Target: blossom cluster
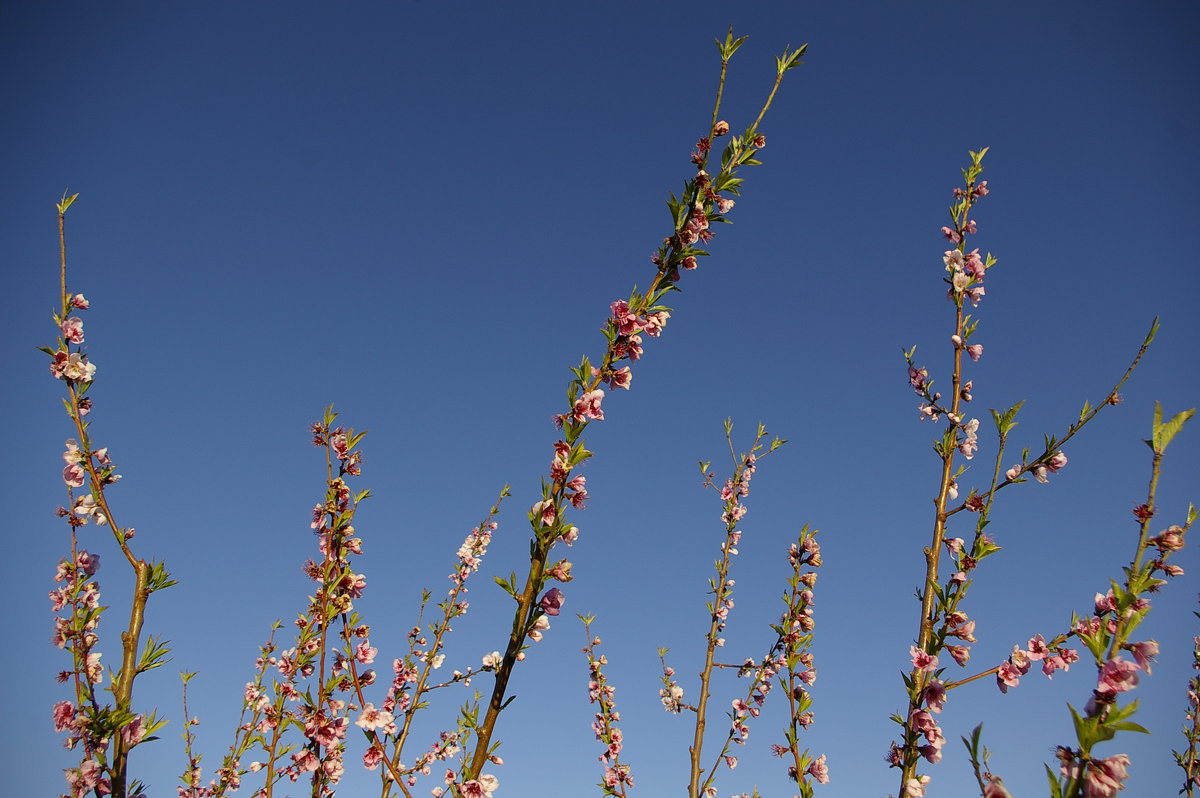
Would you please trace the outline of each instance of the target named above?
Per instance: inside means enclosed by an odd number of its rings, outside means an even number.
[[[55,731],[68,733],[63,745],[68,749],[79,749],[83,758],[78,767],[66,769],[65,774],[72,798],[79,798],[94,791],[107,792],[111,789],[111,781],[105,766],[112,730],[111,718],[98,707],[96,690],[104,682],[104,670],[101,660],[102,654],[95,650],[99,640],[97,630],[105,608],[100,604],[100,585],[94,578],[100,567],[100,556],[78,548],[72,558],[63,558],[58,565],[54,579],[60,586],[49,593],[54,613],[66,611],[66,615],[56,615],[53,643],[72,654],[73,669],[59,672],[58,681],[73,683],[75,701],[61,700],[53,705],[52,716]],[[145,719],[138,714],[118,731],[127,750],[142,741],[146,733]]]
[[[596,738],[605,747],[598,759],[604,767],[603,777],[599,785],[606,796],[626,796],[626,788],[634,786],[630,765],[621,762],[620,758],[623,748],[623,733],[617,725],[620,720],[620,714],[616,709],[614,697],[616,688],[608,682],[603,670],[608,661],[604,655],[596,652],[602,640],[590,633],[591,618],[584,618],[585,632],[589,637],[589,643],[583,650],[588,662],[589,673],[588,690],[589,702],[599,705],[591,726]]]
[[[1028,673],[1035,662],[1042,662],[1041,668],[1044,675],[1051,679],[1056,671],[1061,670],[1067,672],[1072,664],[1080,660],[1077,650],[1061,646],[1051,647],[1040,633],[1029,640],[1025,649],[1014,645],[1010,656],[998,666],[996,673],[997,685],[1002,692],[1007,692],[1008,688],[1018,686],[1020,678]]]
[[[1185,722],[1182,731],[1187,744],[1183,751],[1172,751],[1176,763],[1184,773],[1184,782],[1179,792],[1190,797],[1200,785],[1200,754],[1197,749],[1200,744],[1200,673],[1189,679],[1187,687],[1187,708],[1185,712]],[[1192,666],[1194,670],[1200,671],[1200,635],[1193,638],[1193,659]]]
[[[1137,710],[1136,700],[1122,705],[1118,697],[1137,688],[1142,673],[1149,675],[1160,648],[1156,640],[1131,641],[1131,636],[1151,609],[1149,594],[1159,591],[1176,572],[1166,559],[1184,547],[1186,533],[1198,515],[1194,507],[1189,506],[1186,523],[1170,526],[1158,535],[1150,535],[1150,524],[1156,513],[1154,501],[1163,454],[1168,443],[1195,411],[1186,411],[1164,423],[1161,418],[1161,407],[1156,406],[1152,438],[1147,441],[1154,453],[1148,498],[1132,510],[1138,526],[1138,542],[1131,564],[1124,569],[1125,579],[1104,593],[1095,593],[1090,617],[1074,618],[1071,633],[1091,652],[1097,668],[1096,684],[1082,714],[1071,708],[1077,740],[1075,747],[1059,746],[1057,753],[1062,783],[1053,785],[1063,794],[1077,794],[1080,789],[1087,798],[1110,798],[1124,788],[1131,759],[1123,753],[1101,758],[1092,752],[1095,745],[1112,739],[1120,731],[1143,730],[1129,719]],[[1158,578],[1160,572],[1169,579]]]
[[[80,349],[71,352],[70,346],[85,343],[82,319],[77,316],[67,316],[65,312],[62,316],[56,316],[55,321],[59,324],[60,336],[57,350],[44,349],[51,357],[50,371],[54,378],[66,380],[70,383],[86,384],[92,381],[96,373],[96,367]],[[68,311],[72,309],[85,310],[90,307],[90,302],[81,294],[75,294],[67,298],[65,304]]]
[[[257,664],[258,676],[243,689],[243,723],[238,730],[238,740],[209,785],[203,785],[199,759],[191,756],[178,794],[183,798],[215,798],[238,788],[242,775],[264,771],[268,786],[283,779],[296,783],[304,777],[311,782],[314,795],[331,796],[345,773],[344,753],[352,714],[357,712],[356,724],[365,731],[391,728],[393,718],[387,708],[379,709],[361,699],[361,688],[375,682],[375,671],[358,667],[372,664],[379,651],[369,643],[370,627],[359,619],[353,603],[365,593],[367,578],[352,568],[350,558],[363,552],[362,541],[356,536],[353,521],[359,502],[370,496],[368,491],[353,494],[346,478],[361,474],[362,453],[357,447],[364,434],[332,424],[338,415],[329,407],[320,422],[312,424],[312,443],[325,449],[328,474],[325,500],[314,507],[310,526],[321,558],[307,560],[302,569],[317,585],[305,611],[296,620],[297,636],[295,645],[276,654],[273,640],[264,647]],[[290,728],[302,729],[303,745],[287,743],[284,736]],[[254,747],[261,749],[263,757],[244,766],[240,758]],[[269,688],[264,684],[267,671],[276,674]]]

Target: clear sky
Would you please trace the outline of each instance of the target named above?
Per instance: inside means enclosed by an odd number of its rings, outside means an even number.
[[[999,257],[978,314],[985,357],[971,368],[978,414],[1028,398],[1014,444],[1035,447],[1109,390],[1157,314],[1163,331],[1124,397],[1067,449],[1070,464],[1046,486],[1030,484],[1002,494],[990,529],[1005,550],[982,566],[965,608],[979,623],[972,665],[991,667],[1035,633],[1056,633],[1128,562],[1137,534],[1129,509],[1144,498],[1153,401],[1172,412],[1200,404],[1194,249],[1198,200],[1196,6],[1190,3],[494,3],[426,1],[385,3],[6,4],[0,12],[4,177],[0,198],[0,359],[4,371],[7,651],[0,680],[5,791],[12,795],[56,795],[71,759],[52,730],[49,707],[67,694],[52,678],[68,661],[50,642],[52,573],[67,544],[60,452],[71,431],[38,345],[53,344],[58,261],[53,205],[66,186],[82,195],[68,217],[72,288],[91,298],[86,341],[97,371],[93,433],[125,478],[110,494],[144,555],[164,559],[181,584],[153,599],[147,629],[174,642],[174,661],[138,682],[138,704],[174,718],[161,740],[137,749],[134,770],[167,796],[182,768],[177,670],[199,670],[191,698],[208,763],[220,761],[258,645],[275,618],[294,618],[310,588],[298,569],[313,552],[308,513],[323,491],[323,461],[306,430],[330,401],[368,435],[362,484],[376,495],[360,512],[369,615],[384,663],[399,655],[423,586],[443,593],[454,552],[506,482],[514,489],[468,615],[450,642],[447,668],[464,668],[503,644],[508,606],[489,576],[520,568],[529,535],[524,515],[548,466],[570,365],[601,352],[607,306],[653,276],[648,257],[670,228],[663,201],[689,177],[691,146],[706,129],[718,64],[712,41],[730,25],[751,38],[732,63],[725,116],[737,130],[752,120],[783,46],[811,43],[806,65],[790,74],[763,129],[769,143],[703,267],[685,278],[664,338],[649,342],[628,395],[611,396],[590,434],[589,492],[564,613],[512,681],[517,699],[501,721],[501,795],[539,797],[599,794],[578,611],[598,614],[639,795],[679,794],[686,783],[687,720],[661,712],[656,647],[665,646],[694,696],[706,582],[722,535],[719,498],[700,489],[696,460],[723,462],[722,419],[732,416],[742,445],[758,420],[791,443],[762,463],[748,506],[727,655],[760,656],[780,607],[788,544],[805,522],[822,529],[825,565],[817,590],[816,721],[803,744],[828,755],[833,781],[818,795],[883,796],[898,786],[883,760],[900,706],[937,470],[899,352],[911,345],[945,385],[953,307],[943,299],[940,228],[968,150],[990,145],[976,244]],[[957,739],[982,719],[995,768],[1017,795],[1042,794],[1053,746],[1074,742],[1065,702],[1083,705],[1094,682],[1089,665],[1049,680],[1031,675],[1005,697],[988,681],[954,692],[941,721],[950,740],[930,794],[969,795],[970,775]],[[1161,641],[1160,663],[1137,691],[1149,737],[1125,735],[1102,750],[1134,756],[1128,795],[1173,795],[1179,780],[1168,751],[1179,746],[1199,569],[1193,544],[1176,560],[1188,571],[1158,597],[1143,635]],[[765,753],[784,721],[768,711],[719,794],[788,795],[784,766]],[[1169,452],[1160,494],[1165,526],[1200,497],[1200,427],[1185,430]],[[126,580],[108,542],[90,526],[110,614],[102,630],[110,653],[126,611]],[[464,695],[443,694],[425,735],[450,725]],[[965,484],[985,482],[995,442],[987,437]],[[355,773],[344,795],[374,795],[370,779]]]

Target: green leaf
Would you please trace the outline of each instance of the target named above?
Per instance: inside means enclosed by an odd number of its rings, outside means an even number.
[[[1095,719],[1091,719],[1080,716],[1073,706],[1067,704],[1071,713],[1077,739],[1081,748],[1088,751],[1097,740],[1097,723]],[[1110,737],[1105,739],[1111,739],[1111,734]]]
[[[79,195],[78,193],[73,194],[68,197],[65,189],[62,199],[56,204],[59,213],[64,214],[69,208],[75,202]]]
[[[1153,321],[1152,325],[1145,338],[1142,346],[1145,347],[1151,344],[1155,338],[1160,326],[1159,321],[1159,317],[1156,316]]]
[[[1165,423],[1161,422],[1162,414],[1161,403],[1155,402],[1152,444],[1153,450],[1160,455],[1164,452],[1166,447],[1183,426],[1195,413],[1195,408],[1180,412]]]
[[[1056,775],[1049,766],[1045,766],[1046,774],[1048,779],[1050,791],[1049,789],[1050,798],[1063,798],[1062,791],[1062,787]]]

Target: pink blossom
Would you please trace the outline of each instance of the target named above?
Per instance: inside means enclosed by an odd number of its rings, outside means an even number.
[[[65,440],[65,445],[66,449],[62,456],[64,461],[69,464],[81,463],[83,460],[83,456],[79,449],[78,442],[73,438]]]
[[[88,673],[88,680],[93,684],[100,684],[104,679],[104,666],[100,664],[100,654],[94,653],[88,654],[88,667],[85,668]]]
[[[355,649],[355,657],[358,662],[362,664],[369,664],[373,663],[378,652],[377,648],[371,647],[367,640],[363,640]]]
[[[628,336],[634,335],[642,330],[644,325],[637,315],[630,311],[628,304],[625,300],[617,300],[610,304],[611,314],[619,335]]]
[[[1149,542],[1164,553],[1171,551],[1177,551],[1184,548],[1184,532],[1181,527],[1173,525],[1159,535],[1151,539]]]
[[[1040,633],[1028,641],[1028,650],[1026,654],[1028,658],[1033,661],[1039,661],[1049,654],[1049,649],[1042,635]]]
[[[959,444],[958,447],[966,459],[973,459],[975,453],[978,448],[978,441],[977,437],[978,429],[980,423],[978,419],[973,419],[960,426],[964,433],[965,437]]]
[[[340,433],[334,435],[329,438],[329,444],[336,456],[340,460],[345,460],[349,455],[348,439],[346,435]]]
[[[1088,798],[1111,798],[1119,791],[1124,789],[1124,782],[1127,777],[1127,769],[1130,764],[1130,760],[1127,754],[1119,754],[1104,759],[1092,760],[1088,765],[1085,776],[1084,795]]]
[[[363,766],[368,770],[375,770],[381,764],[383,757],[383,752],[377,745],[373,745],[363,754]]]
[[[1151,674],[1151,664],[1155,659],[1159,653],[1159,644],[1154,640],[1150,640],[1132,644],[1130,648],[1138,664],[1148,675]]]
[[[722,136],[728,133],[730,128],[728,123],[722,119],[713,126],[713,136],[715,137]]]
[[[961,235],[956,231],[948,227],[944,226],[941,229],[943,236],[955,244],[961,243],[962,239]]]
[[[966,256],[962,266],[963,270],[977,281],[983,281],[986,271],[985,265],[977,248]]]
[[[964,613],[958,612],[947,617],[947,625],[952,627],[948,633],[950,636],[957,637],[967,642],[978,642],[973,634],[976,624],[974,620],[968,619]]]
[[[562,607],[565,602],[565,597],[560,589],[555,587],[549,589],[543,596],[539,603],[542,610],[546,615],[555,616],[559,615]]]
[[[966,662],[970,660],[970,650],[968,646],[948,645],[944,648],[946,648],[959,666],[965,666]]]
[[[1153,569],[1161,571],[1166,575],[1170,577],[1176,577],[1184,574],[1184,569],[1180,566],[1166,563],[1162,559],[1152,561]]]
[[[1001,692],[1007,693],[1008,687],[1013,687],[1018,686],[1021,675],[1021,671],[1010,660],[1006,660],[999,667],[996,677],[998,686]]]
[[[75,344],[80,344],[84,342],[83,322],[79,317],[68,317],[61,323],[61,330],[64,338],[67,342]]]
[[[1019,464],[1013,466],[1004,473],[1007,480],[1012,481],[1018,478],[1018,477],[1022,471],[1022,466]]]
[[[937,727],[937,724],[930,713],[922,709],[914,709],[911,713],[909,719],[909,727],[914,730],[920,732],[926,732]]]
[[[90,307],[90,303],[82,293],[76,293],[71,299],[70,305],[78,309],[87,309]]]
[[[918,777],[908,779],[905,785],[905,792],[908,798],[925,798],[925,787],[931,782],[931,777],[927,775],[922,775]]]
[[[963,292],[971,282],[970,276],[962,272],[956,271],[953,275],[952,280],[953,294],[959,294]]]
[[[1161,552],[1180,551],[1183,546],[1183,528],[1171,526],[1155,538],[1151,538],[1149,542]]]
[[[56,352],[50,367],[51,374],[57,379],[66,379],[75,381],[88,382],[92,381],[96,372],[96,366],[86,360],[86,356],[77,353]]]
[[[463,784],[461,788],[461,792],[464,798],[491,798],[492,792],[498,789],[499,783],[497,777],[487,774],[483,774],[477,779],[468,781]]]
[[[1119,693],[1131,690],[1138,684],[1139,680],[1137,672],[1140,668],[1136,663],[1125,661],[1119,656],[1104,663],[1098,677],[1098,685],[1095,692],[1102,697],[1112,697]]]
[[[396,732],[393,715],[388,711],[375,708],[372,703],[365,704],[361,713],[355,724],[365,731],[381,730],[387,734]]]
[[[1034,467],[1032,471],[1036,480],[1043,484],[1048,483],[1047,472],[1052,473],[1056,473],[1067,464],[1067,457],[1060,451],[1052,455],[1050,459],[1045,462]]]
[[[541,525],[548,526],[553,524],[557,515],[554,502],[548,499],[536,503],[531,507],[530,514],[531,520],[538,520]]]
[[[601,403],[604,396],[604,391],[600,389],[595,389],[584,394],[575,402],[573,416],[576,421],[583,421],[587,419],[604,420],[604,414],[601,408]]]
[[[120,732],[126,751],[137,745],[146,735],[147,729],[142,715],[136,715],[133,720],[121,728]]]
[[[935,679],[929,683],[924,692],[924,696],[926,704],[931,712],[938,713],[942,712],[946,698],[946,691],[942,682]]]
[[[631,382],[632,376],[630,367],[627,366],[620,369],[610,371],[605,379],[608,385],[612,388],[622,388],[628,390]]]
[[[302,772],[315,771],[320,765],[320,761],[312,751],[306,748],[300,752],[291,755],[297,769]]]
[[[63,475],[64,481],[68,487],[74,488],[83,487],[86,477],[85,469],[79,463],[66,466],[63,471]]]
[[[67,731],[73,727],[75,718],[75,708],[69,701],[60,701],[55,704],[52,712],[54,723],[55,732]]]
[[[926,381],[928,377],[928,370],[923,368],[919,369],[914,366],[909,366],[908,371],[910,384],[917,393],[922,393],[926,385]]]
[[[1012,665],[1018,672],[1022,676],[1028,673],[1031,667],[1031,659],[1027,653],[1014,644],[1009,660]]]
[[[1065,671],[1069,670],[1069,661],[1059,653],[1047,656],[1043,659],[1042,671],[1048,678],[1052,678],[1055,671],[1060,669]]]
[[[648,314],[645,320],[645,332],[652,337],[659,337],[662,331],[665,327],[671,315],[667,310],[654,313]]]
[[[966,349],[967,353],[973,361],[978,362],[980,359],[983,351],[983,347],[980,343],[975,345],[967,346]]]
[[[938,658],[922,650],[915,645],[910,647],[910,652],[914,668],[930,672],[936,670],[938,666]]]
[[[569,498],[572,505],[577,508],[582,508],[588,497],[586,489],[586,477],[581,475],[574,478],[565,484],[564,488],[573,493]]]
[[[826,761],[826,755],[823,754],[811,763],[807,771],[818,783],[829,783],[829,773]]]

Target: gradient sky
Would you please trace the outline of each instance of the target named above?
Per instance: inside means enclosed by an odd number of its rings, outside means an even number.
[[[97,369],[93,431],[125,478],[109,495],[144,555],[164,560],[181,584],[153,598],[146,629],[173,641],[173,662],[138,681],[137,705],[173,718],[159,741],[137,749],[133,766],[159,796],[171,795],[183,765],[177,671],[198,670],[190,700],[209,765],[218,762],[269,623],[301,611],[309,588],[299,568],[313,551],[308,512],[323,493],[323,457],[308,444],[307,426],[332,401],[350,426],[369,429],[363,478],[376,496],[359,513],[369,588],[362,603],[384,663],[399,655],[423,586],[442,594],[455,550],[506,482],[514,489],[468,615],[449,642],[447,669],[474,665],[506,636],[508,606],[489,576],[523,568],[529,507],[549,462],[569,366],[601,352],[607,304],[652,279],[648,255],[670,228],[663,201],[688,178],[691,146],[706,129],[718,65],[711,41],[730,25],[751,38],[732,63],[724,115],[736,130],[751,122],[784,45],[811,43],[806,65],[790,74],[763,128],[769,143],[703,267],[685,277],[664,337],[649,342],[628,395],[611,396],[589,434],[589,492],[564,613],[517,673],[501,728],[501,796],[598,795],[579,612],[598,614],[639,796],[680,794],[686,782],[687,719],[661,712],[656,647],[667,646],[680,674],[695,674],[705,622],[704,592],[721,536],[719,498],[700,489],[698,458],[724,468],[721,420],[732,416],[741,447],[759,420],[791,443],[763,462],[748,503],[728,657],[761,656],[780,607],[788,545],[804,522],[822,529],[825,564],[817,590],[817,720],[803,744],[828,755],[833,781],[817,795],[882,796],[898,788],[884,762],[918,617],[915,601],[938,472],[899,353],[908,346],[947,385],[952,308],[943,297],[940,228],[968,150],[990,145],[976,244],[1000,258],[978,313],[984,358],[971,368],[978,414],[1028,398],[1013,444],[1034,447],[1107,393],[1158,314],[1163,330],[1124,398],[1067,448],[1070,464],[1047,485],[1028,484],[1001,495],[990,530],[1005,550],[982,565],[965,608],[979,622],[972,666],[991,667],[1035,633],[1056,633],[1129,561],[1137,535],[1129,509],[1144,499],[1152,403],[1174,412],[1200,403],[1194,238],[1198,214],[1196,5],[1182,2],[1006,3],[491,3],[427,1],[385,3],[8,4],[0,11],[4,171],[0,203],[0,363],[8,376],[4,593],[9,612],[0,743],[9,795],[56,795],[71,759],[52,730],[50,706],[67,695],[52,677],[68,660],[50,644],[52,572],[67,546],[60,452],[71,431],[38,345],[51,345],[58,278],[54,204],[66,186],[82,195],[68,217],[71,287],[88,295],[87,345]],[[941,720],[949,742],[930,795],[969,795],[972,782],[958,739],[983,719],[994,766],[1016,795],[1042,795],[1054,745],[1074,742],[1066,702],[1083,705],[1094,682],[1088,664],[1050,681],[1034,675],[1002,697],[990,679],[954,693]],[[1099,753],[1133,755],[1129,795],[1173,795],[1180,781],[1168,751],[1180,747],[1199,568],[1193,544],[1177,560],[1188,572],[1159,596],[1143,634],[1161,641],[1160,663],[1137,691],[1149,737],[1123,735]],[[784,721],[768,709],[719,794],[788,795],[783,764],[765,754]],[[1159,492],[1164,527],[1200,497],[1200,427],[1185,430],[1170,450]],[[88,526],[83,543],[104,557],[105,651],[114,652],[129,584],[109,541]],[[445,691],[422,729],[430,740],[467,696]],[[987,437],[963,485],[986,482],[995,442]],[[374,780],[355,771],[342,795],[375,795]]]

